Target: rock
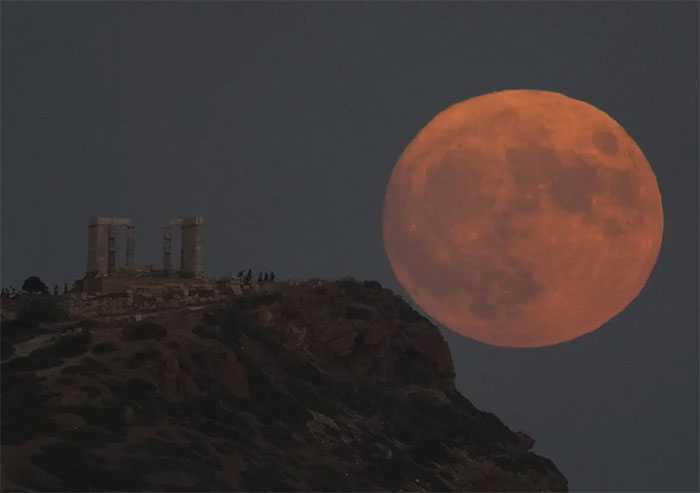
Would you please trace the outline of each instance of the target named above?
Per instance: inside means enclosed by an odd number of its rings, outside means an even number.
[[[247,397],[249,394],[248,387],[248,383],[244,369],[232,352],[222,351],[212,357],[213,366],[212,370],[215,375],[220,375],[222,384],[231,395],[238,397]]]
[[[164,392],[169,396],[174,397],[182,397],[184,393],[181,371],[178,355],[174,352],[169,352],[165,354],[159,370],[159,379]]]
[[[524,451],[528,451],[532,449],[535,443],[534,439],[525,433],[521,431],[516,431],[515,433],[518,438],[518,440],[514,446],[519,450]]]
[[[434,388],[410,388],[405,393],[406,397],[414,401],[428,403],[435,406],[442,406],[449,405],[451,401],[444,391]]]
[[[343,358],[350,355],[354,347],[355,341],[358,334],[350,322],[346,320],[342,320],[335,324],[327,326],[328,329],[320,340],[327,345],[325,348],[335,356]]]
[[[91,399],[86,393],[78,389],[72,389],[66,393],[60,394],[59,404],[62,406],[82,406],[86,405],[90,403]]]
[[[272,312],[268,307],[260,311],[259,318],[260,322],[263,327],[268,327],[272,326],[275,320],[275,317]]]
[[[51,419],[60,426],[65,429],[69,429],[73,430],[81,428],[85,428],[86,424],[83,418],[76,414],[66,413],[59,413],[52,416]]]
[[[134,411],[132,407],[130,406],[126,406],[124,410],[124,420],[127,425],[133,425],[136,421],[136,416]]]
[[[514,433],[494,415],[479,410],[454,389],[454,371],[448,347],[437,328],[391,292],[374,283],[313,281],[286,287],[275,294],[247,291],[228,308],[181,307],[162,314],[149,312],[149,321],[121,328],[95,330],[82,348],[91,358],[70,352],[66,357],[81,359],[42,371],[57,371],[59,376],[34,375],[34,369],[62,363],[45,358],[56,339],[31,339],[41,350],[3,362],[3,392],[11,392],[12,401],[3,400],[3,450],[3,482],[22,490],[99,491],[144,491],[184,489],[202,491],[564,491],[568,482],[550,461],[530,452],[534,441],[523,432]],[[4,465],[31,463],[38,473],[30,477]],[[98,345],[120,339],[118,351],[94,350]]]

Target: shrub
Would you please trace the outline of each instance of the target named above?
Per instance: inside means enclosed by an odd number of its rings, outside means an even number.
[[[193,333],[201,338],[206,339],[217,339],[221,331],[215,327],[210,326],[206,325],[196,325],[192,330]]]
[[[67,316],[65,312],[53,298],[36,298],[32,300],[20,307],[17,317],[17,321],[22,325],[26,327],[35,327],[42,323],[51,323],[66,320]]]
[[[35,276],[29,276],[24,282],[22,286],[23,290],[29,293],[36,294],[48,294],[48,288],[45,284],[39,277]]]
[[[94,346],[91,351],[95,354],[102,354],[112,352],[117,350],[117,346],[111,342],[104,342]]]
[[[159,339],[163,337],[167,334],[167,330],[162,326],[158,324],[150,322],[146,322],[144,323],[140,323],[128,326],[123,329],[122,336],[123,339],[128,341],[152,339]]]

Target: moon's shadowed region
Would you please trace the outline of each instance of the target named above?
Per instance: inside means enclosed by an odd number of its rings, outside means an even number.
[[[457,332],[489,344],[518,347],[530,347],[556,344],[590,332],[624,309],[641,291],[656,261],[661,244],[663,217],[660,193],[653,172],[641,150],[617,122],[591,105],[552,92],[519,90],[494,93],[457,103],[436,116],[405,149],[394,169],[386,193],[383,224],[385,245],[392,267],[402,285],[426,312]]]

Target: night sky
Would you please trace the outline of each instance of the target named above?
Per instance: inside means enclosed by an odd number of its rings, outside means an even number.
[[[656,173],[664,204],[665,230],[659,260],[644,291],[624,312],[593,333],[559,346],[528,350],[491,347],[443,330],[454,357],[458,389],[479,407],[497,414],[510,428],[524,430],[536,440],[535,451],[553,460],[577,491],[696,491],[698,487],[698,2],[476,3],[54,3],[2,2],[2,286],[17,285],[34,273],[50,284],[75,281],[85,272],[87,218],[95,215],[132,217],[137,226],[136,263],[160,265],[162,224],[174,216],[201,214],[207,219],[207,271],[220,277],[245,268],[276,270],[278,277],[371,278],[406,296],[393,275],[382,244],[381,217],[384,192],[392,168],[402,150],[434,115],[455,102],[492,91],[523,88],[556,91],[592,104],[616,119],[638,143]]]

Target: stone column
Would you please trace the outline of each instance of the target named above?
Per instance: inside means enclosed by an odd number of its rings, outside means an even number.
[[[182,259],[181,270],[183,274],[189,277],[202,277],[204,274],[204,220],[202,216],[195,216],[190,218],[185,218],[182,223]]]
[[[116,266],[116,255],[115,232],[115,227],[112,225],[107,226],[108,234],[108,274],[115,270]]]
[[[172,270],[172,239],[171,237],[172,231],[171,227],[165,227],[163,235],[163,267],[166,272]]]
[[[184,271],[185,261],[185,240],[184,229],[182,229],[182,225],[181,224],[180,235],[180,252],[179,265],[179,269],[181,272]]]
[[[106,275],[108,271],[107,257],[106,256],[108,243],[107,227],[102,217],[95,217],[90,219],[88,227],[88,241],[87,264],[87,275]]]
[[[135,252],[135,227],[133,226],[127,225],[127,229],[126,248],[126,268],[134,268]]]
[[[87,264],[86,271],[88,275],[97,273],[98,269],[98,239],[99,235],[98,226],[95,224],[88,224],[88,235],[87,258]]]

